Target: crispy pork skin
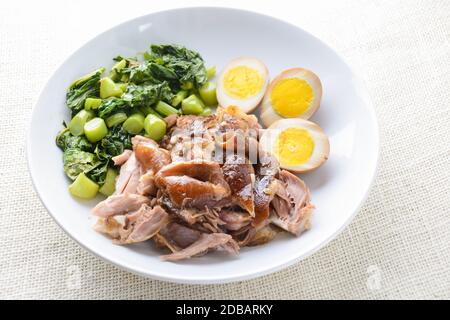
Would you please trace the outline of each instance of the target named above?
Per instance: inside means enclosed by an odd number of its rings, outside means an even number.
[[[205,207],[213,207],[218,204],[221,200],[229,196],[231,192],[229,187],[223,176],[220,166],[215,162],[200,160],[192,160],[194,161],[178,162],[166,166],[159,171],[155,177],[156,185],[160,188],[168,195],[174,206],[179,208],[186,207],[192,207],[202,209]]]
[[[241,155],[230,155],[226,160],[222,168],[225,180],[229,185],[234,202],[245,210],[253,217],[255,216],[254,207],[254,197],[253,193],[254,177],[254,173],[253,166]]]

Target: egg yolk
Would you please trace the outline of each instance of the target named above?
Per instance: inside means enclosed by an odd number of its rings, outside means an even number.
[[[296,78],[287,78],[279,81],[274,87],[271,93],[271,102],[274,109],[277,113],[284,117],[296,117],[306,112],[308,109],[314,97],[314,93],[308,82],[302,79]]]
[[[252,68],[245,66],[238,66],[233,68],[226,73],[224,77],[224,88],[227,94],[235,98],[240,99],[245,99],[254,95],[261,91],[264,83],[263,79],[258,71]]]
[[[300,165],[308,161],[312,154],[314,149],[314,141],[310,135],[307,130],[299,128],[288,128],[279,134],[276,140],[275,149],[275,153],[281,165],[285,165],[292,166]]]

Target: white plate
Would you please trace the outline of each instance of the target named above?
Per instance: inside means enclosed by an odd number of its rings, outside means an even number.
[[[28,139],[28,162],[35,187],[42,201],[55,220],[67,233],[84,247],[104,259],[122,268],[141,275],[168,281],[187,283],[221,283],[252,278],[279,270],[312,254],[331,240],[350,222],[365,198],[375,175],[379,148],[376,118],[366,92],[360,82],[340,56],[321,41],[299,28],[279,20],[255,13],[231,9],[215,8],[187,8],[154,13],[126,22],[101,34],[80,48],[61,65],[48,82],[33,110]],[[65,106],[65,92],[72,80],[100,66],[111,67],[113,63],[111,59],[117,55],[132,56],[147,49],[150,43],[172,43],[181,44],[200,52],[209,65],[216,65],[219,70],[231,59],[241,56],[254,56],[265,62],[272,78],[285,69],[293,67],[303,67],[313,70],[321,79],[324,91],[321,107],[312,119],[322,127],[330,138],[331,152],[328,162],[318,170],[302,176],[311,189],[313,202],[316,206],[311,230],[296,238],[285,234],[266,245],[243,249],[238,257],[233,258],[222,253],[215,253],[178,263],[162,262],[158,257],[160,253],[146,243],[133,246],[114,246],[110,240],[91,229],[92,222],[90,211],[96,201],[84,202],[72,198],[66,189],[69,183],[63,172],[62,154],[55,144],[54,140],[63,120],[69,120],[69,111]]]

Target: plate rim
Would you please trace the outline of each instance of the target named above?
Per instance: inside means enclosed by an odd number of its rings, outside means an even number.
[[[189,284],[223,284],[253,279],[279,271],[311,256],[329,244],[352,222],[366,201],[371,190],[378,172],[380,152],[380,137],[378,119],[371,99],[364,82],[355,69],[341,54],[319,38],[294,23],[260,12],[232,7],[214,6],[179,6],[179,7],[154,11],[128,19],[112,26],[101,32],[84,42],[74,51],[62,60],[53,70],[41,88],[38,98],[33,105],[28,123],[26,138],[26,148],[27,168],[30,175],[33,187],[46,211],[63,231],[67,235],[85,250],[104,261],[122,270],[147,278],[174,283]],[[255,15],[297,28],[334,53],[345,65],[349,70],[355,84],[360,88],[360,92],[370,114],[370,119],[374,128],[373,136],[375,144],[371,147],[375,150],[375,162],[370,177],[370,181],[361,199],[351,214],[344,223],[324,240],[309,251],[278,265],[255,272],[247,272],[234,276],[218,277],[212,278],[168,276],[155,273],[150,269],[141,270],[121,261],[113,261],[102,253],[91,248],[79,240],[66,229],[49,209],[44,201],[40,191],[37,187],[33,171],[31,148],[32,141],[31,130],[34,117],[43,95],[47,88],[51,79],[56,75],[66,62],[74,56],[88,44],[94,42],[103,35],[131,22],[149,17],[153,15],[186,10],[222,10]]]

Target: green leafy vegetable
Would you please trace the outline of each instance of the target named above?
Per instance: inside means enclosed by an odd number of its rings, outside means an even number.
[[[59,132],[56,138],[56,142],[57,146],[61,148],[64,151],[70,148],[74,149],[78,149],[82,151],[86,151],[88,152],[93,151],[94,147],[84,136],[73,136],[70,132],[68,128],[65,128]]]
[[[105,119],[112,115],[113,114],[120,112],[127,112],[131,107],[129,103],[121,98],[112,97],[102,101],[102,103],[98,109],[98,116],[104,119]]]
[[[179,82],[178,75],[171,69],[165,66],[155,63],[150,62],[148,65],[149,70],[154,79],[156,79],[160,81],[166,81],[172,85],[172,87],[176,87],[177,86]]]
[[[73,136],[67,128],[61,130],[56,139],[56,143],[64,152],[63,156],[64,170],[67,176],[72,180],[76,179],[79,174],[83,172],[91,179],[101,185],[104,183],[109,162],[109,159],[100,159],[96,154],[92,153],[94,150],[94,145],[87,140],[84,136]]]
[[[73,115],[77,113],[84,108],[84,104],[86,99],[90,97],[98,97],[99,93],[99,81],[101,76],[105,69],[101,68],[96,70],[89,74],[84,76],[73,82],[70,86],[66,96],[66,102],[67,106],[71,109]]]
[[[127,91],[122,97],[123,100],[128,103],[132,107],[141,107],[150,106],[156,104],[160,100],[170,102],[174,96],[171,91],[170,87],[168,86],[167,82],[163,82],[159,84],[136,85],[132,84],[128,85]]]
[[[126,149],[132,149],[131,137],[144,131],[146,135],[159,141],[167,131],[167,125],[161,117],[180,112],[175,106],[187,112],[190,106],[187,96],[198,92],[203,97],[207,97],[206,93],[208,77],[214,73],[212,69],[207,72],[202,58],[199,53],[177,45],[152,45],[150,51],[144,53],[144,60],[119,56],[113,59],[117,62],[111,69],[110,77],[102,78],[105,68],[100,68],[74,81],[69,87],[66,96],[66,103],[72,114],[72,122],[57,134],[56,145],[63,150],[64,171],[69,178],[75,181],[70,187],[72,193],[78,196],[94,197],[98,188],[106,185],[102,193],[111,194],[114,189],[115,172],[111,158],[120,154]],[[190,113],[199,113],[203,102],[198,98],[197,109]],[[77,123],[77,115],[84,120]],[[81,117],[85,113],[90,117]]]
[[[132,146],[131,141],[131,135],[122,128],[122,126],[114,126],[108,133],[99,143],[96,150],[97,157],[101,159],[109,159],[122,153],[126,149],[131,149]]]
[[[101,186],[105,183],[105,181],[109,165],[109,160],[103,160],[105,161],[100,161],[92,168],[87,172],[88,177],[92,180],[94,181]]]
[[[141,63],[137,63],[121,70],[122,73],[129,75],[129,80],[134,83],[139,84],[147,82],[152,83],[158,83],[162,81],[166,81],[170,85],[171,89],[177,91],[183,87],[189,87],[193,86],[198,89],[208,80],[207,73],[203,60],[199,53],[188,49],[182,46],[174,45],[151,45],[151,51],[144,54],[145,61]]]
[[[199,53],[178,45],[151,45],[151,61],[163,61],[163,65],[174,72],[177,76],[181,84],[192,82],[197,89],[201,87],[208,80],[207,73],[204,63],[204,61]]]
[[[136,84],[141,84],[146,82],[153,83],[157,83],[158,81],[153,76],[149,67],[150,62],[143,62],[145,63],[140,63],[136,65],[125,68],[121,70],[121,73],[128,76],[129,81]]]
[[[73,148],[69,148],[64,151],[63,157],[64,169],[66,174],[70,179],[75,180],[80,173],[84,172],[88,172],[94,168],[98,163],[96,156],[92,153]]]

